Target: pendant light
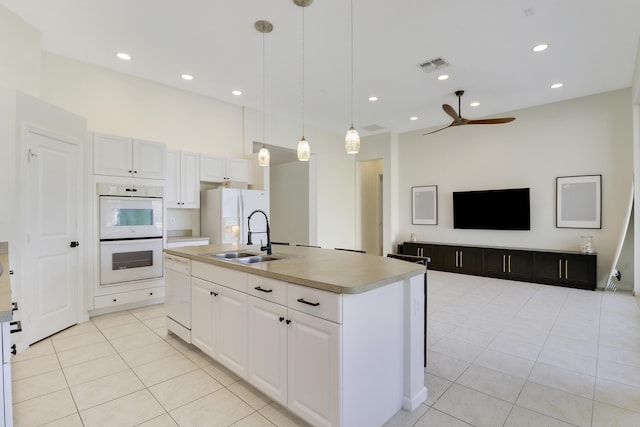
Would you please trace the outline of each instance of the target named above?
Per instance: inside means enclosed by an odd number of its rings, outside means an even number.
[[[350,18],[351,22],[350,24],[351,46],[351,82],[350,105],[351,125],[345,136],[345,149],[347,154],[357,154],[360,149],[360,137],[353,125],[353,103],[354,81],[354,50],[353,21],[353,0],[350,0]]]
[[[304,136],[305,103],[304,82],[304,12],[304,8],[312,4],[313,0],[293,0],[294,3],[302,8],[302,137],[297,146],[297,156],[299,161],[309,161],[310,157],[310,147],[308,142]]]
[[[265,115],[266,117],[265,108],[266,90],[265,77],[266,73],[265,60],[266,56],[265,43],[265,34],[270,33],[273,29],[273,25],[268,21],[264,20],[260,20],[255,22],[254,26],[257,31],[262,33],[262,49],[263,53],[262,60],[262,72],[263,70],[262,89],[263,93],[262,100],[262,128],[263,132],[262,138],[263,144],[258,154],[258,161],[259,165],[265,167],[270,165],[270,153],[265,144],[266,139],[265,136]]]

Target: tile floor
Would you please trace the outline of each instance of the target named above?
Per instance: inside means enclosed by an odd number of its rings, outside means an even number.
[[[640,310],[638,301],[627,293],[594,292],[468,276],[433,271],[429,273],[429,363],[424,375],[429,392],[428,401],[412,413],[400,411],[385,426],[389,427],[464,426],[492,427],[539,426],[640,426]],[[298,426],[304,423],[197,350],[165,331],[163,305],[159,305],[96,317],[30,347],[12,360],[14,415],[15,426],[274,426]]]

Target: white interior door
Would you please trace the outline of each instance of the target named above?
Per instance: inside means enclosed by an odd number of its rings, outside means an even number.
[[[78,197],[80,190],[78,175],[80,168],[78,143],[30,129],[25,134],[25,147],[27,151],[26,214],[26,224],[27,236],[24,290],[24,303],[27,313],[26,338],[30,344],[53,334],[78,322],[78,275],[79,249],[70,243],[77,241],[79,233],[78,216],[80,209]]]

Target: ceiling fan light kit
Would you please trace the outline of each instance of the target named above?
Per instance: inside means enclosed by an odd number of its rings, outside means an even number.
[[[447,104],[442,105],[443,110],[454,120],[449,126],[424,134],[423,136],[438,132],[451,127],[475,124],[500,124],[512,122],[516,119],[513,117],[486,119],[466,119],[461,116],[461,98],[464,93],[464,90],[458,90],[454,93],[458,98],[458,112],[456,112],[454,108]]]

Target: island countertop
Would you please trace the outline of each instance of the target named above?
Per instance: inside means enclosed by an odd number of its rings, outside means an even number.
[[[196,246],[164,249],[165,253],[223,267],[336,293],[355,294],[365,292],[421,274],[425,272],[424,266],[381,256],[329,249],[282,245],[273,245],[273,255],[285,255],[290,257],[251,264],[246,264],[217,258],[206,255],[224,252],[242,250],[260,252],[259,245],[224,244],[220,245]]]

